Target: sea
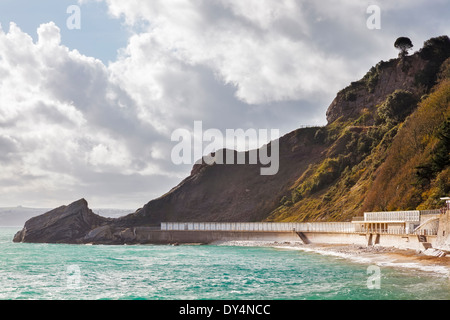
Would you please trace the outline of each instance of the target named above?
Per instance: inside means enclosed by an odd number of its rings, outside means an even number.
[[[450,300],[450,282],[448,274],[437,271],[378,264],[374,261],[348,259],[344,257],[287,248],[216,245],[195,246],[145,245],[127,246],[31,244],[12,243],[13,236],[21,228],[3,227],[0,231],[0,300]]]

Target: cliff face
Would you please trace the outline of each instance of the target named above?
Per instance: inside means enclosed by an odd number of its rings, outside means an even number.
[[[293,132],[281,138],[279,143],[280,149],[279,170],[277,174],[272,176],[264,176],[260,174],[261,165],[223,165],[219,164],[211,165],[197,165],[188,178],[161,198],[151,201],[138,211],[118,221],[118,225],[149,225],[165,221],[200,221],[229,222],[234,221],[251,222],[264,220],[271,211],[278,206],[279,202],[286,193],[308,166],[321,158],[325,147],[314,139],[316,128],[310,128]]]
[[[428,40],[423,49],[411,56],[380,63],[371,69],[365,77],[339,92],[327,111],[328,126],[320,128],[299,129],[279,139],[280,153],[279,173],[273,176],[261,176],[260,165],[196,165],[190,176],[162,197],[151,201],[134,213],[118,219],[106,219],[93,215],[83,200],[67,207],[62,207],[27,222],[23,230],[16,235],[15,241],[34,242],[88,242],[119,243],[136,241],[136,228],[152,227],[162,221],[203,222],[300,221],[347,221],[366,210],[390,210],[440,207],[439,198],[450,194],[450,171],[449,167],[450,131],[450,40],[445,36]]]
[[[388,96],[397,90],[402,90],[413,91],[419,95],[425,92],[425,87],[418,86],[416,81],[417,75],[425,69],[427,61],[421,58],[420,54],[416,53],[403,59],[394,59],[387,62],[382,61],[370,70],[363,79],[353,83],[345,89],[339,92],[337,96],[328,109],[327,114],[327,119],[329,124],[339,119],[353,119],[358,117],[362,114],[364,109],[371,109],[385,101]]]
[[[15,235],[14,242],[50,243],[81,243],[86,234],[92,229],[102,225],[108,224],[112,220],[95,215],[88,207],[86,200],[82,199],[67,206],[62,206],[46,213],[28,220],[25,224],[24,228]]]
[[[413,55],[391,60],[386,62],[382,61],[375,66],[362,78],[339,92],[327,111],[327,118],[329,125],[340,118],[345,120],[357,118],[369,110],[373,111],[376,106],[382,104],[388,96],[398,90],[402,90],[409,91],[420,97],[422,95],[429,92],[435,83],[441,66],[450,55],[450,50],[449,39],[446,35],[426,41],[423,47]]]

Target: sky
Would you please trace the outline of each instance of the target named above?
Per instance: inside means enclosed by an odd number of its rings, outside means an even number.
[[[398,51],[392,46],[399,36],[409,37],[417,50],[431,37],[449,34],[450,0],[355,1],[351,0],[151,0],[79,0],[0,0],[0,206],[56,207],[85,197],[91,207],[138,209],[149,201],[164,194],[190,174],[193,165],[175,165],[170,156],[176,143],[171,140],[172,133],[180,128],[192,131],[195,121],[202,121],[204,129],[278,129],[282,136],[304,125],[325,125],[327,109],[340,89],[363,77],[366,72],[380,61],[397,57]],[[367,9],[374,4],[379,10],[379,17]],[[67,10],[72,5],[79,7],[79,15]]]

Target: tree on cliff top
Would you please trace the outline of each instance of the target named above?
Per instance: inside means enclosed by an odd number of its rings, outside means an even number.
[[[395,41],[394,45],[399,51],[400,49],[399,57],[403,57],[407,55],[408,54],[408,50],[412,48],[413,46],[412,42],[409,38],[405,37],[400,37]]]

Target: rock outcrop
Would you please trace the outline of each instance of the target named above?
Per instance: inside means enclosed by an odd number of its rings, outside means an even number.
[[[403,90],[416,92],[419,96],[424,93],[424,88],[418,88],[416,79],[419,72],[425,69],[427,62],[421,58],[418,52],[417,54],[399,59],[393,59],[387,62],[381,62],[375,67],[361,80],[353,83],[348,87],[338,93],[336,97],[327,110],[327,120],[329,124],[340,118],[350,119],[359,117],[364,109],[370,109],[385,101],[388,96],[397,90]]]
[[[84,238],[88,232],[97,227],[111,223],[112,219],[103,218],[95,214],[88,208],[87,200],[81,199],[67,206],[62,206],[46,213],[28,220],[25,224],[24,228],[15,235],[13,241],[18,242],[45,243],[82,243]]]

